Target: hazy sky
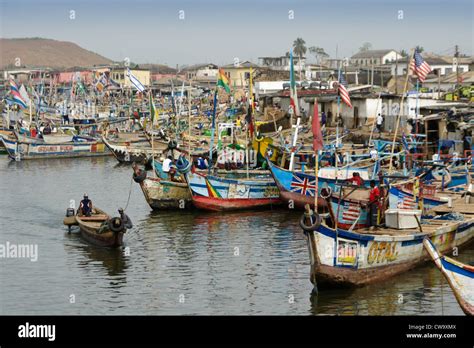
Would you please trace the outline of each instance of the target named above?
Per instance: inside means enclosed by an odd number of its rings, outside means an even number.
[[[279,56],[289,50],[295,38],[302,37],[308,46],[321,46],[333,57],[343,57],[356,53],[363,42],[371,42],[374,48],[409,49],[419,44],[428,51],[440,54],[453,54],[455,44],[459,45],[462,53],[473,55],[473,0],[256,0],[39,0],[0,0],[0,34],[1,38],[41,37],[74,42],[82,47],[115,60],[122,60],[126,57],[135,62],[165,63],[171,66],[204,62],[212,62],[220,65],[232,63],[235,57],[256,62],[259,56]],[[71,11],[75,11],[75,19],[70,19]],[[291,10],[295,18],[290,20]],[[398,18],[401,10],[403,19]]]

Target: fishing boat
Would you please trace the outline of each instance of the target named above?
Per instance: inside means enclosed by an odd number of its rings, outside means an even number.
[[[148,141],[143,147],[137,144],[127,143],[119,142],[121,143],[115,143],[109,140],[102,136],[102,140],[107,147],[118,161],[121,163],[136,163],[145,164],[148,159],[152,156],[158,156],[160,155],[169,148],[169,144],[165,142],[154,141],[154,146],[153,150]]]
[[[462,247],[471,241],[474,236],[474,217],[466,215],[448,214],[430,219],[419,221],[420,210],[411,213],[396,211],[389,218],[394,221],[400,226],[375,229],[364,228],[354,231],[332,226],[321,222],[321,217],[307,206],[306,211],[299,223],[306,236],[310,258],[311,270],[310,280],[315,286],[330,287],[347,287],[362,286],[372,283],[385,280],[410,269],[430,259],[423,247],[423,239],[428,237],[440,251],[445,252],[455,247]]]
[[[214,175],[190,171],[186,176],[192,196],[193,203],[197,208],[206,210],[215,211],[238,210],[265,207],[280,204],[279,192],[275,182],[268,172],[256,171],[252,171],[251,176],[247,177],[246,171],[231,172],[226,175]]]
[[[436,265],[446,279],[463,311],[467,315],[474,315],[474,266],[467,265],[440,254],[433,242],[426,238],[423,242],[426,249]]]
[[[153,210],[174,209],[183,209],[188,207],[192,204],[191,194],[188,188],[188,184],[183,177],[181,182],[179,175],[175,181],[163,178],[163,176],[147,177],[147,172],[134,163],[132,166],[133,170],[133,180],[140,185],[140,186],[147,202]],[[161,167],[161,164],[155,162],[155,167],[157,166]],[[156,168],[158,172],[161,169]]]
[[[286,203],[291,203],[298,208],[303,209],[306,204],[313,205],[315,200],[316,180],[315,175],[308,172],[296,171],[291,171],[280,167],[268,161],[269,168],[280,193],[281,200]],[[337,170],[324,168],[319,171],[318,180],[318,198],[317,202],[319,207],[327,207],[327,203],[325,199],[321,197],[321,189],[328,189],[333,192],[336,191],[337,183],[346,180],[354,172],[358,172],[368,185],[368,173],[367,169],[356,168],[352,168],[341,170]],[[337,172],[330,177],[329,172]],[[321,174],[326,176],[321,178]]]
[[[327,193],[322,190],[322,197],[326,199],[331,216],[337,219],[338,227],[349,230],[364,228],[368,226],[369,209],[368,208],[370,189],[351,185],[349,186],[342,186],[338,193]]]
[[[423,191],[422,196],[415,196],[412,188],[411,192],[405,188],[395,185],[390,187],[389,192],[389,200],[391,209],[413,209],[422,201],[423,210],[427,211],[432,209],[436,207],[448,203],[448,197],[437,197],[433,189],[424,188]]]
[[[121,217],[111,217],[101,209],[94,207],[91,216],[84,216],[78,213],[74,216],[74,209],[68,208],[64,224],[71,228],[71,226],[78,226],[80,230],[80,234],[84,239],[92,244],[103,247],[118,247],[123,245],[123,235],[127,232]]]
[[[0,139],[7,151],[10,158],[16,160],[46,159],[55,158],[93,157],[102,156],[107,156],[111,155],[102,142],[81,137],[75,135],[74,140],[75,141],[58,144],[40,143],[23,143],[17,140],[7,139],[4,137],[0,137]]]

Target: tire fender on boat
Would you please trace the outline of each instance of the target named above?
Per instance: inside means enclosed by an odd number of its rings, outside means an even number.
[[[177,143],[175,140],[170,140],[168,144],[168,149],[173,150],[171,149],[176,149],[178,144]]]
[[[108,223],[108,227],[111,231],[116,233],[120,232],[124,230],[124,225],[123,220],[119,217],[114,217],[110,219],[109,219],[107,223]]]
[[[133,180],[137,183],[141,183],[145,180],[147,176],[146,171],[141,169],[137,169],[133,174]]]
[[[319,214],[317,213],[312,213],[309,215],[305,214],[303,214],[300,220],[300,226],[303,230],[304,231],[311,231],[311,232],[316,230],[320,227],[321,223],[321,218]],[[306,224],[306,220],[309,218],[311,222],[312,221],[314,222],[313,223],[309,225]]]
[[[327,199],[331,197],[332,191],[333,190],[329,187],[325,187],[321,189],[321,191],[320,195],[323,199]]]

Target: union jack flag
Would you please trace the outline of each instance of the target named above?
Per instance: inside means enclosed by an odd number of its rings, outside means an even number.
[[[291,187],[291,191],[294,192],[298,193],[305,196],[310,196],[314,197],[316,188],[316,179],[312,180],[312,181],[307,177],[300,177],[296,175],[293,175],[292,181],[290,185]]]
[[[343,207],[343,212],[342,217],[344,220],[351,221],[355,221],[359,216],[361,212],[361,209],[359,205],[354,203],[346,202]]]

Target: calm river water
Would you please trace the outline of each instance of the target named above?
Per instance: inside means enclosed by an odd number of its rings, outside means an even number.
[[[427,264],[383,283],[352,290],[322,290],[318,297],[311,295],[312,286],[309,280],[309,257],[304,237],[297,223],[300,213],[283,210],[219,214],[194,211],[151,212],[138,185],[131,181],[131,167],[117,165],[115,158],[47,160],[12,162],[2,155],[0,161],[0,243],[38,244],[38,259],[35,263],[27,259],[0,258],[0,315],[103,314],[170,315],[174,314],[231,315],[243,314],[256,315],[425,315],[429,314],[463,315],[447,283],[433,264]],[[71,198],[79,202],[86,191],[97,206],[115,215],[117,207],[126,206],[131,186],[131,193],[127,212],[136,226],[125,235],[125,244],[129,249],[129,256],[122,250],[108,250],[89,245],[76,233],[69,234],[62,221]],[[460,260],[474,260],[474,250],[472,246],[460,254]]]

